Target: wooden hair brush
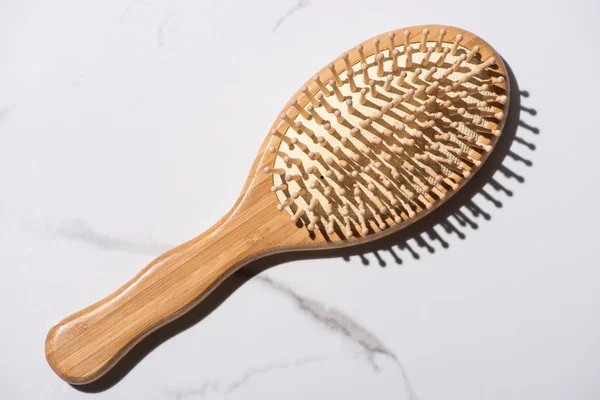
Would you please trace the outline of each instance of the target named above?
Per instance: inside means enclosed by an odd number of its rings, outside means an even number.
[[[45,352],[49,364],[62,379],[73,384],[86,384],[102,376],[142,338],[191,309],[232,273],[252,261],[270,254],[296,250],[328,249],[366,242],[394,232],[422,218],[449,198],[473,176],[492,150],[503,128],[509,100],[509,84],[504,64],[492,47],[475,35],[454,27],[419,26],[382,34],[366,41],[338,57],[308,81],[291,99],[271,127],[269,134],[263,143],[240,196],[230,211],[208,231],[159,257],[115,293],[62,321],[51,329],[46,339]]]

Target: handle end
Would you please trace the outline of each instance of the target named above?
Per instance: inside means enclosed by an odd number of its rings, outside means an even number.
[[[51,368],[58,376],[69,384],[78,385],[83,385],[94,381],[103,375],[110,367],[109,363],[86,362],[86,358],[79,354],[78,348],[77,339],[84,335],[87,328],[86,324],[69,318],[60,322],[51,328],[48,333],[45,342],[45,353],[46,359]]]

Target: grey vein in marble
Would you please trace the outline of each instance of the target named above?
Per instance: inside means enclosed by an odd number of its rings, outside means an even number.
[[[230,384],[225,393],[228,394],[236,390],[249,381],[252,377],[265,374],[277,370],[283,370],[292,367],[297,367],[321,361],[326,357],[324,356],[314,356],[310,357],[303,357],[290,362],[282,362],[275,364],[269,364],[257,367],[253,367],[244,372],[241,376]]]
[[[143,7],[153,11],[160,17],[160,19],[156,28],[156,40],[159,47],[163,47],[165,42],[165,32],[168,25],[174,17],[173,11],[168,9],[162,9],[152,2],[144,0],[134,0],[127,3],[123,11],[118,18],[118,22],[124,22],[130,14],[134,12],[133,10],[137,7]]]
[[[59,235],[69,239],[76,240],[104,250],[118,250],[136,254],[151,255],[159,255],[171,247],[163,245],[150,240],[144,243],[125,239],[118,239],[108,235],[95,231],[80,219],[73,220],[64,222],[57,232]]]
[[[9,106],[5,106],[0,108],[0,123],[4,120],[7,115],[9,111]]]
[[[265,365],[252,367],[245,371],[225,385],[219,379],[215,379],[203,382],[199,387],[180,390],[173,389],[165,390],[166,396],[172,400],[183,400],[195,397],[203,398],[211,392],[216,393],[222,393],[227,395],[237,390],[249,381],[254,377],[270,373],[270,372],[303,366],[312,363],[321,361],[325,359],[325,355],[320,355],[316,356],[310,356],[304,357],[290,361],[286,361],[277,363],[270,363]]]
[[[155,9],[155,5],[152,3],[148,1],[144,0],[134,0],[127,3],[126,4],[123,11],[121,13],[118,18],[119,21],[124,21],[129,15],[135,7],[143,6],[150,9]]]
[[[164,46],[165,40],[165,31],[170,21],[172,20],[173,16],[171,13],[167,13],[162,19],[159,24],[157,28],[157,42],[160,47]]]
[[[406,392],[410,400],[418,400],[410,382],[408,375],[403,365],[395,354],[382,343],[375,335],[362,325],[346,314],[334,308],[329,308],[317,301],[300,295],[290,288],[282,284],[271,279],[263,274],[255,278],[265,284],[294,301],[299,309],[307,315],[325,326],[332,331],[341,334],[355,343],[363,349],[367,355],[368,359],[376,372],[379,368],[375,361],[375,356],[379,354],[387,357],[393,361],[398,367],[403,378]]]
[[[310,2],[307,0],[297,0],[297,2],[291,7],[287,10],[285,14],[280,17],[277,21],[272,30],[273,32],[277,30],[287,18],[288,18],[293,14],[302,8],[310,5]]]
[[[169,399],[176,400],[183,400],[188,398],[199,397],[203,397],[211,391],[217,393],[219,392],[219,381],[215,380],[204,382],[200,387],[196,388],[174,390],[170,390],[166,391],[166,395]]]

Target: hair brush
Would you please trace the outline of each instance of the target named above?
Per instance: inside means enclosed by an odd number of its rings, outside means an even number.
[[[394,232],[422,218],[458,191],[480,167],[494,147],[504,125],[509,99],[509,83],[503,62],[491,46],[477,36],[457,28],[441,26],[416,26],[379,35],[364,42],[338,57],[305,83],[291,99],[273,124],[259,152],[241,194],[230,211],[208,231],[160,256],[113,294],[62,321],[51,329],[46,340],[45,351],[49,364],[61,378],[72,384],[86,384],[102,376],[142,338],[191,309],[232,273],[254,260],[271,254],[289,251],[336,248],[366,242]]]

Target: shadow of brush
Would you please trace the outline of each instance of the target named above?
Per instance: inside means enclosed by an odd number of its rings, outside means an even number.
[[[533,116],[537,114],[536,110],[521,106],[521,97],[529,97],[529,93],[520,91],[517,81],[510,67],[505,61],[511,85],[510,107],[503,133],[492,153],[477,174],[457,193],[444,204],[424,218],[402,230],[375,241],[347,248],[326,251],[294,252],[273,255],[254,261],[231,276],[215,289],[212,293],[193,309],[176,320],[152,333],[135,346],[116,366],[100,379],[87,385],[72,386],[78,390],[91,393],[107,390],[116,384],[125,376],[147,355],[162,343],[199,322],[207,316],[240,287],[258,274],[274,266],[295,260],[342,257],[347,260],[355,256],[359,257],[365,265],[371,263],[366,255],[373,254],[381,266],[387,265],[379,252],[384,251],[389,252],[397,264],[403,264],[397,250],[409,252],[413,259],[420,259],[420,254],[407,242],[412,239],[429,253],[435,252],[434,243],[439,243],[443,249],[450,245],[435,228],[440,226],[446,235],[456,235],[461,239],[465,239],[464,229],[478,229],[478,224],[471,219],[491,220],[491,216],[478,206],[473,200],[475,196],[481,195],[496,207],[501,209],[502,203],[491,195],[489,188],[510,197],[514,192],[499,182],[493,177],[499,173],[521,184],[525,179],[504,165],[507,157],[531,167],[532,162],[512,150],[512,144],[517,143],[528,151],[535,151],[535,145],[527,140],[516,136],[519,127],[537,135],[540,131],[521,119],[522,111]]]

